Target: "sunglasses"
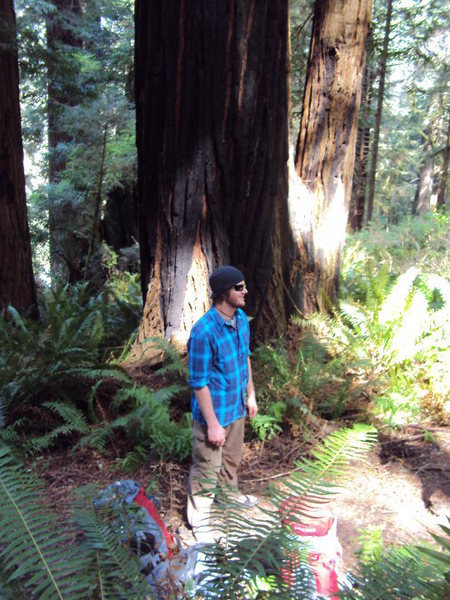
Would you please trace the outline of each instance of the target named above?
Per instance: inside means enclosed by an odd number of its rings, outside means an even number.
[[[246,283],[242,283],[244,284],[236,284],[233,286],[234,290],[239,292],[245,290],[243,289],[247,289]]]

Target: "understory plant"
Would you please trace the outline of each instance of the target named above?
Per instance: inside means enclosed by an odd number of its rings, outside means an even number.
[[[174,460],[182,462],[190,455],[192,444],[192,426],[190,413],[185,413],[179,421],[172,418],[170,411],[170,401],[178,396],[184,387],[176,384],[161,388],[155,391],[147,387],[135,384],[130,387],[125,387],[116,392],[111,409],[120,415],[110,421],[104,421],[91,428],[88,434],[81,438],[79,445],[88,445],[102,452],[106,450],[109,443],[115,438],[123,437],[125,446],[129,449],[120,461],[121,467],[125,470],[132,470],[141,464],[145,464],[152,458],[156,460]]]
[[[444,420],[449,417],[449,408],[446,403],[450,390],[450,383],[447,366],[450,358],[450,284],[443,277],[410,269],[405,273],[400,275],[382,293],[378,289],[378,294],[365,304],[349,300],[341,302],[337,311],[332,316],[316,315],[307,320],[295,317],[294,321],[300,328],[314,331],[326,348],[330,357],[337,356],[347,365],[349,375],[366,384],[367,389],[372,391],[371,413],[380,421],[392,427],[400,426],[430,415]]]
[[[259,347],[254,351],[255,375],[259,401],[262,425],[268,420],[267,429],[275,436],[275,427],[281,429],[283,424],[290,424],[305,430],[309,421],[317,414],[327,418],[338,418],[343,413],[347,400],[358,392],[354,384],[354,372],[359,363],[355,357],[350,357],[348,353],[331,353],[326,339],[322,339],[315,331],[300,325],[298,333],[294,335],[292,327],[289,339],[280,339]],[[260,423],[250,422],[259,434]],[[269,429],[272,421],[273,427]]]
[[[122,352],[119,342],[128,339],[137,325],[139,314],[133,291],[115,290],[109,285],[93,296],[86,285],[60,287],[54,291],[48,290],[41,297],[40,320],[36,321],[19,315],[13,307],[9,307],[0,318],[0,411],[7,427],[3,431],[3,438],[20,443],[25,442],[29,449],[48,447],[63,436],[86,433],[87,424],[95,417],[90,392],[94,387],[98,390],[100,383],[112,379],[126,382],[129,378],[114,358]]]
[[[5,445],[0,445],[0,526],[3,532],[0,547],[0,582],[6,598],[11,593],[29,598],[79,598],[152,598],[130,536],[111,514],[97,510],[92,499],[98,492],[80,489],[77,502],[71,503],[77,514],[66,511],[64,517],[53,514],[43,501],[43,488],[32,474],[22,466]],[[315,449],[311,457],[302,459],[293,474],[268,491],[270,501],[257,517],[244,513],[232,504],[223,506],[224,537],[219,545],[203,546],[201,556],[202,576],[195,578],[189,592],[177,594],[177,598],[299,598],[305,599],[315,597],[307,564],[307,550],[299,542],[286,524],[286,520],[295,521],[296,516],[280,509],[281,503],[288,497],[313,499],[318,505],[333,496],[346,481],[351,485],[351,465],[354,460],[360,461],[375,441],[374,429],[366,426],[357,426],[352,429],[336,431]],[[445,574],[448,570],[449,543],[447,537],[436,541],[444,545],[444,559],[440,561],[416,549],[380,551],[364,545],[359,570],[348,580],[353,582],[352,587],[341,592],[344,598],[381,598],[388,597],[438,600],[446,588]],[[294,582],[288,584],[282,574],[287,552],[295,552],[300,560]],[[127,523],[125,514],[120,523]]]
[[[343,597],[350,600],[366,600],[366,598],[382,598],[440,600],[447,598],[450,591],[450,530],[447,525],[441,524],[442,536],[433,535],[438,545],[437,547],[416,545],[388,546],[384,545],[381,532],[377,530],[366,530],[361,533],[359,538],[358,563],[358,571],[352,575],[350,580],[351,584],[344,592]]]

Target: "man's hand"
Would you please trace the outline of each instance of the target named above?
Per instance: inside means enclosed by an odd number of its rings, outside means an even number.
[[[255,393],[252,393],[248,395],[246,403],[249,418],[250,417],[251,418],[255,417],[258,411],[258,407],[257,405]]]
[[[219,423],[212,425],[208,425],[207,430],[208,439],[211,444],[217,446],[223,446],[225,443],[225,430]]]

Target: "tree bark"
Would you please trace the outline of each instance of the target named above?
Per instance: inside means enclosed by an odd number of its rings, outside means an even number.
[[[60,197],[52,186],[57,184],[66,166],[64,144],[70,143],[73,139],[69,132],[65,131],[62,119],[65,108],[76,105],[80,99],[80,92],[78,84],[78,70],[69,49],[81,48],[82,43],[75,33],[74,20],[82,15],[81,0],[52,0],[55,9],[47,19],[47,45],[49,53],[48,64],[48,127],[50,199],[49,218],[50,258],[52,279],[73,283],[82,279],[82,259],[87,250],[87,242],[78,232],[81,228],[82,217],[71,199]]]
[[[370,144],[370,135],[371,129],[370,125],[371,107],[371,103],[373,92],[373,85],[375,74],[371,68],[366,67],[363,82],[363,86],[360,115],[360,124],[358,128],[356,151],[356,160],[350,205],[349,218],[349,226],[352,231],[360,231],[363,225],[366,195],[367,189],[368,164]]]
[[[10,304],[20,312],[30,310],[33,317],[37,315],[36,293],[32,267],[31,248],[27,217],[21,124],[19,97],[19,80],[16,41],[16,27],[14,10],[12,0],[0,0],[0,155],[0,308],[5,308]]]
[[[423,133],[422,155],[423,157],[418,179],[414,201],[413,214],[420,214],[431,210],[431,200],[433,189],[434,158],[432,152],[432,145],[430,133],[429,129]]]
[[[299,179],[296,194],[290,196],[291,212],[296,214],[293,220],[298,244],[299,256],[295,269],[298,275],[294,284],[295,301],[302,312],[307,315],[318,310],[327,311],[337,300],[339,270],[341,262],[350,202],[352,176],[354,166],[358,116],[372,4],[371,0],[328,0],[323,2],[316,1],[312,36],[300,130],[297,145],[295,165]]]
[[[169,0],[165,3],[136,0],[136,84],[138,171],[138,201],[143,290],[145,302],[144,314],[138,335],[138,346],[149,336],[162,336],[184,343],[193,324],[209,306],[208,274],[219,265],[231,263],[244,271],[249,290],[247,312],[253,316],[254,335],[263,335],[264,329],[276,332],[286,324],[284,294],[277,278],[286,272],[286,258],[280,256],[279,236],[289,237],[286,206],[288,145],[287,124],[287,49],[288,11],[287,0],[226,0],[219,2],[200,0],[193,6],[184,0]]]
[[[387,11],[382,53],[380,58],[379,69],[379,84],[377,98],[377,104],[371,157],[368,181],[367,210],[366,213],[366,223],[371,222],[373,215],[373,211],[375,191],[375,185],[379,143],[382,119],[382,115],[386,74],[387,68],[389,42],[391,31],[392,7],[392,0],[387,0]]]
[[[444,153],[440,182],[437,200],[437,210],[441,212],[445,212],[446,200],[447,181],[448,173],[448,168],[450,156],[450,119],[448,123],[446,146]]]

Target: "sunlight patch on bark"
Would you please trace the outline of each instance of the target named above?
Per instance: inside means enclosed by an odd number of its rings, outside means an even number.
[[[333,198],[329,201],[327,209],[319,212],[319,219],[315,228],[314,237],[314,244],[317,254],[324,263],[331,260],[334,265],[336,258],[336,251],[340,249],[344,241],[348,214],[348,209],[346,205],[346,196],[344,182],[339,178],[333,194]],[[318,200],[315,205],[319,205]]]
[[[288,205],[290,225],[295,239],[297,240],[307,233],[311,232],[312,219],[314,204],[314,195],[307,187],[297,174],[292,159],[289,162],[289,184]]]
[[[192,263],[186,278],[186,291],[183,304],[181,321],[179,330],[173,333],[170,339],[179,349],[184,349],[189,336],[190,331],[195,322],[209,309],[210,303],[208,281],[208,273],[206,257],[202,248],[200,230],[200,223],[199,223],[195,242],[193,250]]]

